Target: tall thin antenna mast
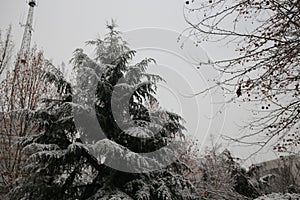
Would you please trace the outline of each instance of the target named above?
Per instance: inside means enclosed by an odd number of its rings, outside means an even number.
[[[26,24],[24,25],[25,27],[24,31],[21,45],[19,53],[19,56],[22,58],[20,59],[25,59],[25,54],[30,51],[30,46],[33,29],[33,14],[34,8],[36,5],[36,1],[34,0],[29,0],[28,4],[29,6],[29,7]]]

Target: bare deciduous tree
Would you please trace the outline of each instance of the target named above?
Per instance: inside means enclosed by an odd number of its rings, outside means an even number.
[[[12,52],[13,46],[11,39],[11,27],[10,25],[5,36],[5,38],[2,38],[1,29],[0,32],[0,78],[1,76],[2,75],[5,68],[5,66],[7,66],[11,59]]]
[[[242,142],[248,142],[250,137],[259,135],[260,139],[256,144],[263,148],[272,141],[274,150],[292,152],[299,152],[300,138],[299,127],[300,129],[300,90],[299,86],[300,76],[300,1],[298,0],[282,0],[278,1],[272,0],[207,0],[205,1],[193,0],[187,2],[185,15],[187,23],[190,25],[186,31],[197,38],[198,43],[210,41],[221,42],[231,47],[235,47],[235,54],[237,55],[227,59],[221,59],[213,62],[213,66],[222,73],[220,80],[214,87],[222,87],[227,94],[230,93],[230,99],[253,103],[260,107],[255,112],[254,120],[250,121],[248,128],[252,132],[237,139]],[[203,93],[214,88],[209,88],[201,93]],[[212,63],[200,63],[203,65]]]
[[[21,174],[22,163],[26,159],[26,155],[22,151],[19,141],[24,137],[38,134],[39,132],[36,125],[32,119],[32,112],[40,108],[39,102],[44,98],[54,97],[54,96],[58,97],[58,93],[52,90],[53,87],[45,79],[50,64],[43,58],[43,53],[34,48],[31,51],[26,53],[24,59],[17,58],[14,63],[14,68],[7,64],[10,62],[4,62],[3,69],[5,68],[6,73],[4,78],[0,83],[0,163],[0,178],[8,188],[9,188],[15,179],[26,174]]]

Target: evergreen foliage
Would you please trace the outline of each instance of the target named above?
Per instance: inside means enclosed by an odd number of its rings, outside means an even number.
[[[60,74],[54,71],[47,76],[50,81],[55,82],[60,90],[64,92],[64,100],[45,100],[48,104],[48,108],[38,110],[35,114],[40,129],[43,133],[26,139],[21,143],[25,146],[24,151],[30,155],[25,170],[30,176],[18,179],[11,193],[12,199],[90,199],[111,199],[164,200],[199,199],[192,184],[181,175],[181,170],[184,165],[177,160],[168,166],[163,166],[171,159],[169,155],[172,150],[172,142],[184,137],[183,132],[182,119],[179,115],[160,109],[150,109],[149,105],[153,105],[157,103],[155,98],[156,84],[163,79],[157,75],[147,74],[146,67],[155,60],[147,58],[136,64],[130,65],[135,52],[128,48],[126,42],[122,40],[120,32],[116,31],[114,22],[107,25],[109,32],[103,41],[99,39],[87,43],[95,46],[95,58],[91,59],[80,49],[74,50],[74,56],[71,61],[76,71],[76,86],[72,92],[69,85]],[[100,124],[102,132],[89,125],[94,119]],[[109,165],[112,161],[122,166],[124,170],[119,170]],[[163,149],[158,157],[154,156],[151,152]],[[128,173],[133,168],[141,173]],[[81,117],[76,119],[75,113]],[[82,138],[75,138],[80,134]]]

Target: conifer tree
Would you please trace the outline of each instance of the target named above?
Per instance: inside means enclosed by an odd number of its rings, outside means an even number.
[[[71,90],[69,84],[60,76],[50,73],[48,79],[56,83],[64,93],[65,99],[57,101],[49,99],[47,109],[40,109],[34,114],[43,134],[28,138],[22,142],[25,151],[31,155],[25,170],[29,173],[29,177],[19,179],[11,193],[13,199],[101,199],[105,200],[111,199],[164,200],[199,199],[192,184],[182,176],[181,171],[185,167],[182,163],[172,156],[172,143],[184,137],[183,132],[182,119],[179,115],[166,111],[161,108],[149,109],[148,104],[152,105],[157,104],[155,97],[156,85],[163,78],[146,72],[147,66],[155,60],[147,58],[136,64],[131,63],[136,51],[129,49],[120,32],[116,31],[116,26],[113,22],[107,25],[109,32],[103,40],[98,39],[87,43],[95,46],[95,58],[91,59],[82,49],[75,50],[71,61],[77,74],[75,87]],[[91,126],[95,120],[99,123],[101,130]],[[155,151],[161,152],[156,156]]]

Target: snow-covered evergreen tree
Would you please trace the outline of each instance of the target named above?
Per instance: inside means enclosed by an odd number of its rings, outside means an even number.
[[[172,157],[172,142],[183,137],[182,119],[179,115],[160,109],[148,109],[147,105],[158,104],[155,98],[156,84],[163,79],[157,75],[147,74],[146,68],[154,59],[145,59],[135,64],[130,63],[136,52],[130,50],[122,39],[120,32],[115,30],[115,23],[107,24],[109,32],[103,40],[98,39],[87,43],[95,46],[96,57],[92,59],[87,56],[82,49],[75,50],[72,60],[77,75],[76,86],[72,92],[67,82],[62,78],[50,72],[50,80],[56,82],[65,93],[65,99],[60,101],[49,100],[47,109],[37,111],[35,115],[43,133],[23,141],[24,151],[31,155],[25,170],[29,175],[29,177],[19,179],[11,193],[13,199],[87,199],[91,200],[98,199],[107,200],[111,199],[164,200],[199,199],[192,184],[179,173],[184,165]],[[101,130],[92,126],[95,120],[100,124]],[[161,152],[156,156],[155,151]],[[82,138],[77,138],[79,134]]]
[[[239,159],[235,158],[228,149],[223,149],[221,145],[212,143],[211,147],[207,147],[203,153],[200,153],[201,144],[196,140],[192,138],[187,138],[181,145],[178,151],[179,159],[187,165],[189,170],[185,170],[184,173],[185,177],[191,181],[196,188],[198,194],[201,194],[203,199],[215,200],[228,199],[232,200],[235,199],[252,199],[258,197],[259,193],[252,183],[246,170],[239,163]]]

